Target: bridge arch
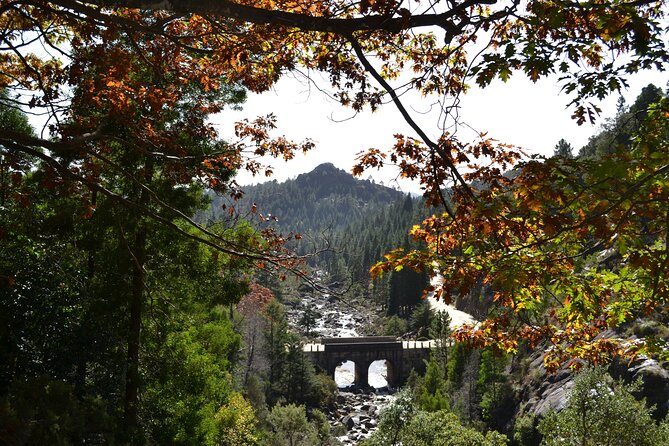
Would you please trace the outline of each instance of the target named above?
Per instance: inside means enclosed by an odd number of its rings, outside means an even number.
[[[352,362],[354,367],[353,374],[353,385],[362,386],[369,386],[369,369],[373,361],[366,360],[355,355],[350,356],[340,356],[331,360],[331,365],[327,371],[328,375],[336,381],[337,369],[338,368],[347,362]]]
[[[347,370],[341,370],[345,368],[346,364],[350,362],[353,366],[351,381],[350,385],[355,385],[358,381],[358,372],[359,366],[356,362],[351,359],[347,357],[342,357],[332,362],[332,366],[325,372],[332,378],[333,378],[339,387],[347,387],[347,385],[341,385],[338,381],[338,373],[345,373]]]
[[[396,366],[391,360],[385,359],[378,359],[372,362],[371,362],[368,368],[368,380],[369,384],[373,387],[378,388],[386,386],[391,386],[399,381],[396,377]],[[371,381],[376,381],[378,384],[378,379],[373,379],[374,372],[375,373],[381,374],[386,384],[376,385]],[[383,372],[378,369],[383,368]],[[383,366],[378,365],[382,362]]]

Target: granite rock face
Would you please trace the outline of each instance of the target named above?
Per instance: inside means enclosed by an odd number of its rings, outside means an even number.
[[[543,417],[546,413],[552,410],[558,411],[565,407],[569,396],[569,392],[573,385],[573,376],[569,369],[562,369],[554,374],[547,374],[543,366],[543,360],[541,354],[535,354],[532,361],[530,363],[528,376],[532,377],[522,383],[523,389],[520,396],[520,409],[523,414],[529,414],[539,418]]]
[[[534,353],[526,374],[526,378],[520,385],[517,393],[518,399],[518,408],[515,416],[530,415],[540,419],[550,410],[559,411],[566,406],[574,381],[574,374],[568,369],[564,368],[553,374],[546,374],[539,353]],[[645,399],[648,406],[654,407],[654,415],[656,419],[663,419],[669,412],[669,361],[660,362],[650,359],[641,359],[630,364],[626,362],[616,361],[609,368],[609,372],[614,379],[621,379],[629,383],[639,380],[640,386],[637,397]]]
[[[664,418],[669,411],[669,361],[658,362],[652,359],[643,359],[632,363],[628,368],[627,364],[614,364],[611,368],[613,376],[622,378],[627,382],[634,382],[638,380],[642,383],[637,396],[640,398],[645,398],[647,405],[655,408],[654,414],[656,418]]]

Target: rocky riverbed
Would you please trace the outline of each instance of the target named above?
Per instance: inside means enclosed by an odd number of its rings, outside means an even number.
[[[387,389],[340,391],[337,400],[337,409],[329,414],[330,423],[334,426],[343,425],[346,430],[346,434],[338,437],[339,441],[345,445],[356,445],[359,441],[368,436],[376,429],[380,411],[392,401],[394,397]]]

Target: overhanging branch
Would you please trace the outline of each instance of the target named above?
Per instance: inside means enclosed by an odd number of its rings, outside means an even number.
[[[242,4],[227,0],[167,0],[163,1],[145,0],[131,0],[121,2],[117,0],[91,0],[86,3],[109,8],[124,7],[151,10],[165,10],[182,13],[193,13],[203,15],[218,15],[251,23],[277,25],[296,28],[305,31],[313,31],[333,33],[343,35],[358,31],[371,30],[394,32],[412,28],[437,26],[449,32],[456,28],[452,21],[473,6],[496,4],[496,0],[466,0],[441,13],[411,15],[407,10],[405,14],[386,15],[374,14],[351,18],[343,18],[311,15],[304,13],[270,9]],[[75,9],[84,3],[64,0],[56,0],[54,3]]]
[[[363,50],[357,40],[352,34],[347,37],[356,55],[366,69],[372,76],[386,91],[390,96],[393,102],[405,120],[410,126],[420,137],[430,150],[439,153],[444,162],[457,180],[473,198],[473,194],[470,188],[455,166],[437,143],[431,140],[422,128],[416,122],[412,117],[398,96],[395,90],[380,74],[371,64],[365,55]],[[455,219],[455,215],[453,210],[449,206],[445,199],[441,199],[447,212],[451,218]]]

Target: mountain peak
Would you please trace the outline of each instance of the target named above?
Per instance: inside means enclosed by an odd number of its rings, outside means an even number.
[[[329,163],[323,163],[314,168],[313,170],[305,175],[330,175],[334,174],[343,175],[349,176],[349,174],[343,170],[338,168],[334,164],[327,162]]]
[[[253,203],[263,215],[271,214],[278,217],[282,230],[290,231],[318,233],[326,229],[331,230],[344,227],[361,218],[371,209],[380,209],[391,204],[404,197],[402,192],[365,180],[355,178],[349,173],[331,163],[323,163],[314,168],[311,172],[299,174],[294,180],[289,180],[282,183],[271,182],[245,187],[245,195],[242,202],[237,203],[237,207],[243,209],[250,208]]]
[[[338,168],[333,163],[324,163],[319,165],[310,172],[298,175],[295,181],[301,186],[311,185],[327,195],[333,191],[324,189],[343,186],[350,188],[354,188],[357,181],[352,175],[343,170]]]
[[[341,171],[341,169],[336,168],[333,163],[327,162],[328,163],[323,163],[319,165],[313,170],[314,172],[319,171]]]

